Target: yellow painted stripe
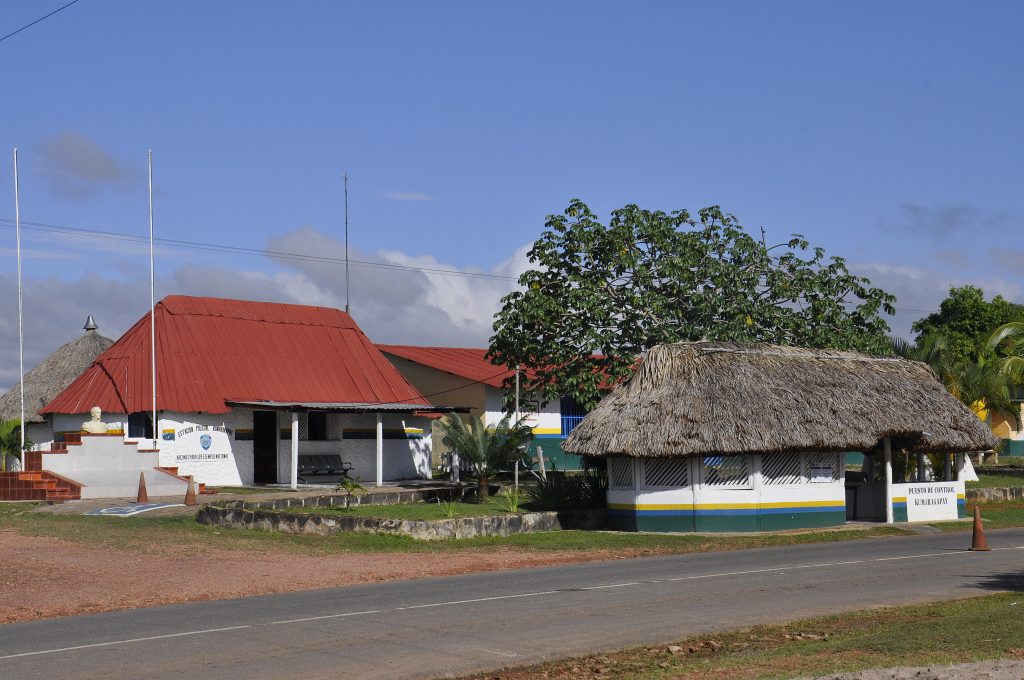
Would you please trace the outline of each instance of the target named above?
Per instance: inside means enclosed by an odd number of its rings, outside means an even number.
[[[645,504],[609,503],[608,508],[622,510],[676,510],[685,509],[708,510],[741,510],[762,508],[767,509],[794,508],[833,507],[845,502],[840,500],[832,501],[810,501],[759,503],[740,504],[736,503],[728,504]]]
[[[536,427],[532,430],[534,434],[561,434],[561,428],[559,427],[552,428],[550,427],[546,428]]]
[[[845,503],[845,499],[838,499],[834,500],[814,501],[778,502],[771,502],[758,504],[762,508],[787,508],[810,507],[833,507],[840,503]]]
[[[893,497],[892,501],[895,502],[901,502],[905,503],[908,499],[905,497]]]
[[[965,494],[959,493],[961,494],[957,494],[957,499],[966,499]]]

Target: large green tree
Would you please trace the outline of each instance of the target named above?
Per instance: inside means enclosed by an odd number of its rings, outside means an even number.
[[[881,314],[892,314],[895,297],[850,273],[843,258],[830,257],[799,235],[772,246],[746,232],[736,219],[716,206],[700,210],[696,219],[683,209],[667,213],[628,205],[612,213],[609,223],[604,225],[583,201],[573,200],[562,214],[552,215],[528,255],[533,267],[519,278],[521,288],[503,298],[490,348],[490,358],[499,365],[531,367],[525,388],[540,392],[547,401],[570,394],[587,407],[595,403],[604,388],[626,376],[644,351],[660,343],[706,339],[768,342],[809,347],[847,349],[888,353],[888,327]]]
[[[1016,343],[1013,339],[999,346],[986,347],[986,341],[996,328],[1012,322],[1024,322],[1024,305],[1013,303],[997,295],[990,301],[986,300],[982,289],[974,286],[950,287],[949,295],[941,302],[939,310],[915,322],[911,329],[922,337],[935,336],[941,339],[953,359],[959,362],[977,362],[993,352],[1005,356],[1016,352]]]

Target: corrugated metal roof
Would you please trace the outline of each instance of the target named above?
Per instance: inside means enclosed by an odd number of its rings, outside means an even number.
[[[300,402],[242,401],[227,400],[228,405],[248,407],[256,409],[297,411],[318,411],[344,413],[412,413],[416,414],[466,412],[470,411],[470,407],[434,406],[426,407],[416,404],[397,404],[369,403],[365,404],[347,403]]]
[[[429,406],[426,400],[374,346],[347,313],[331,308],[186,296],[167,296],[155,307],[156,323],[158,409],[166,411],[221,413],[229,410],[225,400],[291,402],[413,404]],[[150,316],[148,312],[87,370],[39,413],[86,413],[94,404],[109,412],[127,413],[151,410],[150,355]]]
[[[505,378],[513,375],[513,371],[497,367],[485,358],[486,349],[476,348],[429,347],[378,344],[377,346],[382,352],[480,383],[500,388]]]

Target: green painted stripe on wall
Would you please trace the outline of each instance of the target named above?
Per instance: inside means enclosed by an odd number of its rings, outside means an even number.
[[[846,519],[845,509],[840,511],[830,512],[800,513],[770,514],[759,515],[760,530],[769,531],[804,528],[813,528],[845,525]]]
[[[695,530],[706,532],[758,532],[758,515],[752,513],[741,515],[697,515],[695,519]]]
[[[629,511],[614,510],[609,513],[609,527],[614,530],[626,531],[673,532],[752,532],[840,526],[846,523],[845,510],[830,512],[811,512],[777,513],[761,515],[750,514],[724,515],[657,515],[639,514]]]

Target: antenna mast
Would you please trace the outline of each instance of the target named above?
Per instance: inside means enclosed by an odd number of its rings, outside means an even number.
[[[346,297],[345,312],[348,313],[350,308],[349,301],[349,290],[350,286],[349,269],[349,247],[348,242],[349,230],[348,221],[349,223],[348,206],[348,177],[346,171],[343,176],[344,178],[344,206],[345,210],[344,215],[345,237],[345,293]]]

